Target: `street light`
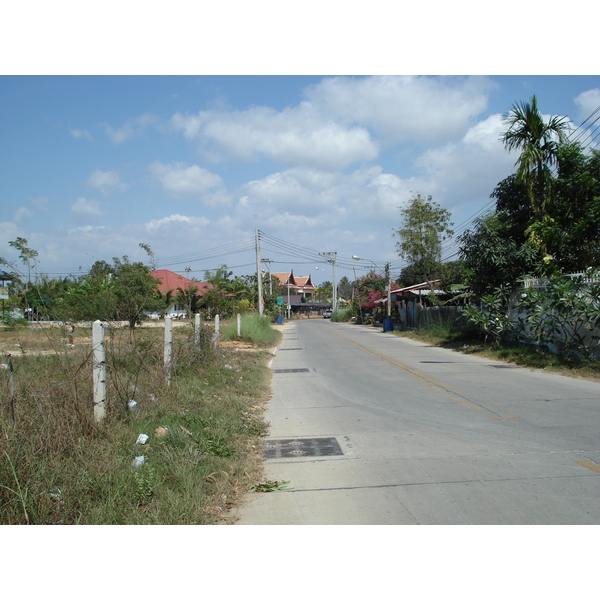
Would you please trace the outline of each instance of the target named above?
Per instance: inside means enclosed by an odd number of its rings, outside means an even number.
[[[368,258],[360,257],[356,255],[354,255],[353,254],[352,259],[359,261],[357,260],[365,260],[371,262],[378,270],[379,268],[379,266],[372,260]]]

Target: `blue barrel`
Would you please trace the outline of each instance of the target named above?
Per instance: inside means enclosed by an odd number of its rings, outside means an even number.
[[[277,317],[277,324],[282,324],[283,322],[283,318],[281,315]]]
[[[383,331],[385,332],[389,331],[393,331],[394,327],[394,322],[392,318],[385,318],[383,321]]]

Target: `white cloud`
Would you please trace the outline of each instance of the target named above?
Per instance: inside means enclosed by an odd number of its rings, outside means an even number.
[[[102,125],[106,134],[110,141],[117,145],[129,140],[142,134],[144,130],[145,130],[157,123],[158,118],[151,114],[147,113],[139,117],[130,119],[121,127],[116,129],[107,124]]]
[[[371,128],[384,139],[391,142],[442,143],[463,134],[474,122],[475,118],[487,107],[488,97],[496,84],[486,77],[453,77],[441,79],[423,76],[377,76],[364,78],[342,77],[327,78],[306,91],[307,98],[323,116],[350,123],[356,123]]]
[[[145,229],[150,232],[169,226],[176,225],[179,227],[182,225],[188,225],[194,228],[198,228],[207,227],[210,223],[209,219],[202,217],[191,217],[178,214],[174,214],[169,216],[158,219],[151,220],[144,225]]]
[[[573,100],[579,109],[578,120],[582,121],[588,118],[600,105],[600,88],[594,88],[581,93]],[[589,121],[584,125],[589,125]],[[595,117],[591,119],[593,121]]]
[[[73,137],[77,139],[81,138],[86,139],[89,141],[94,141],[92,136],[87,130],[83,130],[73,129],[70,132]]]
[[[15,211],[14,218],[15,222],[19,224],[25,221],[30,219],[33,215],[33,211],[26,207],[20,207]]]
[[[157,161],[149,167],[151,173],[160,183],[164,191],[173,198],[180,198],[190,197],[198,199],[208,207],[215,208],[230,205],[231,199],[224,187],[222,179],[217,175],[197,165],[188,166],[184,163],[179,162],[167,165],[161,163]]]
[[[69,229],[68,233],[71,235],[74,234],[82,234],[86,235],[96,233],[102,233],[106,230],[106,226],[92,226],[88,225],[86,226],[82,226]]]
[[[507,152],[499,139],[503,128],[501,115],[495,114],[468,130],[462,140],[426,150],[415,162],[415,166],[421,170],[416,184],[420,187],[414,190],[427,195],[433,195],[433,199],[452,211],[465,208],[470,203],[483,200],[487,201],[496,184],[513,172],[515,157]]]
[[[175,114],[170,122],[175,129],[183,131],[185,137],[198,140],[209,155],[213,155],[247,161],[264,157],[282,163],[292,163],[334,170],[344,168],[355,162],[374,159],[378,151],[367,130],[360,127],[349,128],[319,116],[308,103],[303,103],[297,107],[286,109],[280,112],[268,107],[252,107],[244,111],[225,112],[221,111],[208,111],[190,116]]]
[[[396,217],[397,208],[409,195],[412,181],[406,181],[393,174],[384,173],[380,166],[360,168],[348,174],[323,172],[306,168],[295,168],[271,174],[260,180],[251,181],[242,188],[244,194],[240,199],[237,206],[239,218],[251,221],[268,222],[279,222],[280,217],[299,219],[309,219],[312,227],[350,229],[355,228],[362,229],[365,224],[380,224]]]
[[[100,210],[99,203],[96,201],[87,199],[83,197],[79,197],[71,206],[71,210],[77,217],[84,218],[101,216],[104,213]]]
[[[179,162],[168,165],[163,164],[159,162],[155,162],[150,167],[150,171],[160,182],[165,192],[174,197],[201,196],[209,191],[223,186],[223,181],[219,176],[197,165],[186,166],[184,163]]]
[[[116,191],[120,192],[125,191],[128,187],[127,185],[121,182],[119,174],[114,171],[107,171],[95,170],[88,178],[87,182],[90,187],[98,189],[103,193],[108,193],[112,191]]]

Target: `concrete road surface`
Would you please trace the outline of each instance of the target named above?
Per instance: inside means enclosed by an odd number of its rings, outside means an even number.
[[[600,524],[600,385],[466,355],[383,333],[380,329],[318,319],[289,322],[273,362],[273,394],[266,417],[271,424],[266,444],[265,479],[280,482],[289,481],[288,490],[249,494],[236,512],[240,524]]]

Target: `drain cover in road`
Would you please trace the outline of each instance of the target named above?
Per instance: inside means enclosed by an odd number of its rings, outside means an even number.
[[[291,368],[289,369],[275,369],[274,368],[273,373],[292,373],[309,372],[309,368]]]
[[[280,439],[270,439],[265,441],[265,448],[263,452],[263,458],[267,459],[280,458],[309,457],[336,456],[344,455],[335,437],[322,437],[320,438]]]

